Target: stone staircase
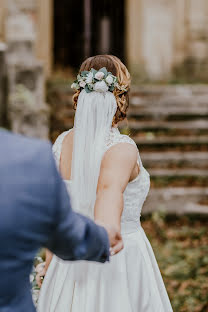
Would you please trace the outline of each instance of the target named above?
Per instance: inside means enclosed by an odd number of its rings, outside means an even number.
[[[144,208],[146,212],[157,209],[161,209],[179,213],[191,212],[208,213],[208,88],[203,86],[165,87],[148,86],[132,91],[131,107],[129,113],[129,127],[131,135],[138,145],[144,165],[148,170],[151,176],[151,190]]]
[[[165,210],[176,213],[208,213],[208,88],[205,86],[143,86],[139,88],[133,88],[131,95],[131,103],[128,115],[128,122],[123,122],[121,129],[122,133],[129,134],[135,140],[139,148],[143,164],[149,172],[151,176],[151,189],[144,206],[144,212],[150,212],[156,210]],[[71,103],[71,90],[68,88],[53,87],[49,87],[48,100],[52,108],[52,141],[62,131],[71,127],[73,123],[73,118],[74,114]]]

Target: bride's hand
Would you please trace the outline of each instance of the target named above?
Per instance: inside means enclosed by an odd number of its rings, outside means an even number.
[[[108,225],[103,226],[105,227],[108,233],[111,247],[110,250],[110,255],[112,256],[120,252],[124,247],[122,237],[119,230],[115,227]]]
[[[112,225],[101,223],[103,222],[96,221],[97,224],[103,226],[106,230],[108,234],[110,245],[110,255],[112,256],[116,254],[122,250],[124,246],[123,243],[122,237],[120,233],[120,230],[116,228],[117,227]]]
[[[43,280],[47,270],[46,271],[46,267],[45,262],[43,263],[41,263],[37,265],[36,270],[37,273],[36,277],[36,281],[39,288],[41,288]]]

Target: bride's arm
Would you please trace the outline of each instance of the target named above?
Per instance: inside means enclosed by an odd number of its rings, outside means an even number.
[[[134,170],[138,170],[137,165],[137,161],[138,151],[136,147],[130,144],[126,143],[121,143],[114,146],[107,151],[103,158],[101,166],[100,173],[97,190],[97,196],[95,206],[95,221],[101,222],[115,226],[120,230],[120,222],[123,209],[123,193],[131,177]]]

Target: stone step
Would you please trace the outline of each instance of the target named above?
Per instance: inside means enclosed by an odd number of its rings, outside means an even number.
[[[184,112],[187,113],[187,110],[193,114],[193,113],[197,114],[195,113],[201,112],[207,114],[208,112],[208,104],[196,104],[198,103],[192,104],[185,104],[177,105],[173,104],[168,106],[168,105],[159,104],[155,103],[156,104],[145,103],[141,105],[132,105],[130,101],[130,105],[129,110],[130,112],[133,111],[137,112],[139,114],[140,112],[144,113],[148,112],[153,113],[167,113],[171,114],[178,113],[183,114]]]
[[[164,131],[193,131],[191,130],[198,131],[208,131],[208,121],[204,119],[197,119],[199,120],[188,121],[190,120],[178,121],[174,121],[176,122],[170,121],[165,121],[161,120],[155,121],[156,120],[151,121],[147,121],[143,122],[144,121],[137,122],[130,120],[126,123],[125,121],[123,127],[129,128],[131,131],[135,133],[143,131],[159,132]]]
[[[157,188],[165,187],[170,186],[174,187],[185,186],[189,187],[190,186],[200,186],[204,187],[208,186],[208,169],[196,169],[192,168],[184,169],[179,168],[173,169],[160,169],[162,168],[152,169],[152,168],[148,170],[150,174],[151,177],[152,187]]]
[[[193,127],[192,129],[179,129],[181,128],[164,129],[161,128],[149,130],[140,129],[142,130],[128,129],[129,128],[124,129],[124,133],[122,130],[122,133],[127,134],[131,136],[135,136],[143,138],[147,137],[147,138],[151,137],[170,136],[168,137],[189,136],[198,136],[196,135],[203,136],[208,136],[208,129],[202,129]]]
[[[168,188],[156,189],[151,188],[148,196],[145,202],[143,209],[143,213],[148,213],[152,212],[156,210],[163,210],[172,213],[182,214],[187,213],[208,213],[208,188],[198,187],[178,187],[174,188],[169,186]]]
[[[208,136],[181,136],[175,137],[165,136],[155,137],[151,135],[152,136],[147,136],[142,138],[137,136],[133,137],[132,137],[136,143],[139,149],[144,152],[147,151],[158,151],[158,150],[162,151],[166,150],[167,151],[175,150],[180,151],[208,151]]]
[[[151,176],[159,176],[168,177],[173,176],[182,177],[186,176],[187,177],[193,176],[202,177],[207,177],[208,179],[208,170],[192,169],[188,168],[183,169],[179,168],[175,169],[164,169],[158,168],[156,169],[149,169],[149,172]]]
[[[167,96],[159,97],[149,96],[143,97],[139,95],[135,96],[130,95],[130,107],[137,107],[141,109],[146,107],[150,108],[154,108],[171,109],[173,108],[177,110],[185,107],[196,108],[207,108],[208,105],[207,100],[208,91],[206,95],[190,96]]]
[[[145,84],[141,85],[141,83],[139,86],[133,85],[131,88],[131,94],[132,96],[147,97],[156,97],[156,96],[160,98],[165,96],[166,97],[176,96],[183,97],[203,96],[208,94],[207,85],[205,84],[187,84],[183,85],[179,84],[172,85],[168,84],[164,85],[152,84]]]
[[[137,121],[160,121],[158,122],[165,121],[180,121],[185,120],[183,121],[203,119],[208,122],[208,111],[192,111],[187,108],[186,109],[188,110],[178,111],[170,111],[166,110],[162,111],[156,110],[155,111],[150,109],[151,110],[145,109],[147,110],[130,109],[127,116],[128,116],[128,120]]]
[[[180,152],[156,152],[148,153],[142,152],[140,153],[144,167],[153,169],[158,168],[165,169],[170,168],[168,169],[184,168],[189,169],[187,168],[204,169],[208,169],[208,152],[184,152],[186,153]]]

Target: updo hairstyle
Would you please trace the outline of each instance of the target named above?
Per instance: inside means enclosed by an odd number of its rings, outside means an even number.
[[[121,61],[118,57],[111,55],[98,55],[91,57],[87,58],[82,64],[80,68],[79,72],[86,71],[90,71],[93,67],[96,71],[106,66],[107,71],[112,73],[115,76],[117,76],[119,85],[120,85],[128,91],[122,91],[117,88],[113,91],[116,99],[117,105],[117,110],[114,116],[112,126],[116,125],[119,122],[126,118],[127,112],[129,105],[129,92],[131,80],[130,79],[130,75],[125,65]],[[74,109],[76,110],[78,98],[81,91],[77,90],[73,97],[73,101]]]

